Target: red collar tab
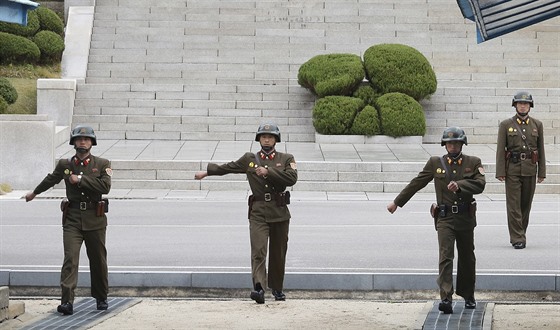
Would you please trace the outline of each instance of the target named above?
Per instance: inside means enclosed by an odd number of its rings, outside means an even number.
[[[82,161],[79,157],[74,157],[74,164],[77,165],[87,166],[91,161],[91,159],[90,158],[86,158],[86,159]]]
[[[275,158],[276,152],[274,151],[269,154],[267,154],[262,151],[260,151],[259,154],[260,158],[264,160],[271,160]]]

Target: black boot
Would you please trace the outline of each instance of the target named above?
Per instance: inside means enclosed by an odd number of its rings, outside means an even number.
[[[272,290],[272,294],[274,297],[276,301],[285,301],[286,297],[284,293],[280,290]]]
[[[439,304],[439,310],[443,312],[445,314],[451,314],[453,313],[452,302],[447,299],[443,299]]]
[[[468,309],[475,309],[476,307],[476,302],[474,296],[472,296],[470,297],[465,299],[465,308]]]
[[[97,306],[97,310],[107,310],[108,308],[108,303],[106,299],[98,299],[96,300]]]
[[[251,292],[250,297],[251,299],[256,301],[259,304],[264,304],[265,302],[264,291],[263,289],[259,289],[261,290]]]
[[[57,311],[65,315],[72,315],[73,313],[73,307],[72,303],[68,302],[62,304],[57,307]]]

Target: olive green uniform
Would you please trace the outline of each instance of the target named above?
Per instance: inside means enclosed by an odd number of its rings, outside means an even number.
[[[424,168],[401,192],[395,199],[394,203],[401,207],[405,205],[415,193],[424,187],[433,179],[435,188],[437,204],[446,209],[444,215],[440,213],[436,224],[439,246],[439,275],[437,280],[440,290],[441,300],[447,299],[452,302],[453,288],[453,265],[455,240],[457,244],[458,257],[457,276],[457,294],[465,298],[474,296],[476,276],[476,260],[474,252],[474,229],[476,225],[475,205],[473,195],[482,193],[486,184],[483,167],[480,158],[463,154],[455,162],[447,156],[443,156],[443,165],[441,157],[433,156],[429,159]],[[447,188],[450,181],[456,181],[460,189],[456,194]]]
[[[536,185],[536,177],[546,178],[546,165],[544,145],[543,125],[539,120],[529,117],[524,121],[515,116],[501,122],[499,126],[496,159],[496,177],[505,177],[506,199],[508,226],[511,244],[521,242],[526,244],[526,232],[529,222],[529,217]],[[531,151],[538,151],[537,161],[534,163],[531,158]]]
[[[252,192],[249,215],[251,250],[251,261],[253,285],[256,290],[259,283],[263,288],[268,287],[274,290],[282,291],[284,279],[290,215],[289,209],[286,204],[280,206],[277,199],[284,198],[282,194],[288,186],[293,186],[297,181],[297,172],[296,165],[293,155],[286,153],[275,152],[272,160],[260,152],[256,154],[246,153],[237,160],[222,165],[208,164],[207,169],[208,175],[222,175],[230,173],[246,173],[247,178]],[[256,175],[256,169],[260,166],[268,167],[268,175],[264,177]],[[266,262],[267,248],[269,248],[269,273],[267,278]]]
[[[47,175],[43,180],[34,190],[34,194],[39,194],[47,190],[64,179],[66,188],[66,195],[71,204],[63,223],[64,260],[61,273],[62,303],[73,302],[78,279],[79,260],[81,245],[85,241],[87,255],[89,259],[92,297],[101,300],[107,299],[108,291],[108,278],[107,253],[105,245],[107,218],[105,214],[98,217],[96,213],[97,203],[102,199],[102,195],[110,192],[112,171],[108,160],[91,155],[82,162],[75,156],[70,159],[63,159],[59,160],[53,172]],[[79,184],[71,184],[68,177],[72,174],[81,174],[82,178]]]

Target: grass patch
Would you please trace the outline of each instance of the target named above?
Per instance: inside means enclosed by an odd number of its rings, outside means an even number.
[[[11,82],[18,93],[18,98],[16,102],[8,106],[6,114],[36,114],[37,110],[37,79],[44,78],[60,78],[61,73],[60,64],[42,66],[28,65],[13,65],[0,65],[0,76],[5,77]]]

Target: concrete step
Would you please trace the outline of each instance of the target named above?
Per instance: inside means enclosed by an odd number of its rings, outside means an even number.
[[[299,161],[298,166],[298,182],[291,190],[298,191],[384,192],[399,193],[408,183],[423,167],[424,163],[412,162],[314,162]],[[162,189],[185,190],[243,190],[249,188],[245,175],[237,174],[209,177],[201,181],[194,180],[194,173],[206,168],[207,162],[195,161],[111,161],[114,172],[113,181],[113,188],[124,189]],[[547,179],[541,184],[537,184],[537,193],[560,194],[560,164],[549,164],[547,168]],[[485,193],[504,193],[504,184],[495,179],[495,164],[485,164],[487,183]],[[428,192],[433,191],[433,184],[431,183],[421,191]]]

